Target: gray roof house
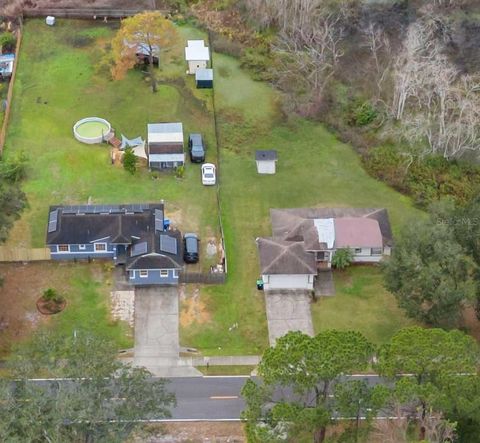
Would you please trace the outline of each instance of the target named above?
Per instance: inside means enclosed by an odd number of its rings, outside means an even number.
[[[185,164],[184,140],[182,123],[158,123],[147,125],[147,152],[149,167],[151,169],[171,169]]]
[[[108,259],[113,260],[115,264],[124,266],[130,285],[169,285],[178,283],[179,273],[183,267],[180,232],[167,229],[164,218],[164,204],[134,204],[132,205],[98,205],[54,206],[50,207],[46,242],[50,250],[52,260],[79,260]]]
[[[271,209],[272,238],[257,238],[261,272],[265,289],[303,289],[312,290],[318,270],[331,268],[332,259],[337,249],[344,248],[352,249],[354,263],[376,263],[382,260],[383,256],[390,254],[392,243],[392,233],[386,209],[370,208],[300,208],[298,209]]]

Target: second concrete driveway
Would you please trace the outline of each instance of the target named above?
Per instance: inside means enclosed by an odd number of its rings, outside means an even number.
[[[136,288],[135,293],[135,343],[134,354],[135,364],[148,367],[157,366],[171,359],[178,359],[179,355],[179,324],[178,291],[178,287],[153,287],[149,288]]]
[[[300,331],[313,336],[313,327],[310,308],[311,296],[307,291],[299,290],[273,290],[265,292],[266,306],[270,344],[274,345],[276,340],[290,331]]]

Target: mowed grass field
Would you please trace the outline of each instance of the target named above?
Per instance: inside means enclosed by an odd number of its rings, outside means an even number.
[[[140,136],[146,139],[147,123],[177,121],[183,122],[185,134],[192,132],[203,132],[208,148],[207,159],[216,163],[213,118],[211,111],[211,91],[200,93],[194,90],[193,78],[186,76],[183,55],[184,38],[197,36],[197,31],[182,27],[178,34],[178,42],[164,69],[158,73],[161,80],[157,93],[153,94],[140,69],[131,71],[122,81],[111,81],[107,73],[99,67],[103,48],[115,34],[115,30],[100,23],[82,21],[60,20],[55,27],[46,27],[42,20],[27,20],[24,32],[5,153],[7,157],[19,151],[25,152],[29,160],[29,174],[24,186],[30,206],[12,232],[8,246],[44,247],[48,206],[54,204],[85,204],[89,199],[94,203],[157,202],[162,199],[166,201],[167,215],[184,230],[193,230],[205,237],[217,236],[218,230],[215,189],[201,186],[199,166],[187,164],[184,180],[178,180],[170,173],[160,174],[155,178],[144,168],[133,177],[121,168],[110,165],[110,148],[106,144],[86,145],[75,140],[72,131],[74,123],[83,117],[96,116],[104,118],[110,122],[119,139],[122,133],[129,138]]]
[[[78,142],[72,136],[72,125],[81,118],[94,115],[107,119],[117,131],[129,137],[146,136],[146,123],[157,121],[183,121],[185,132],[200,131],[205,135],[207,143],[207,160],[218,164],[222,216],[227,246],[228,278],[226,285],[200,287],[199,292],[203,313],[180,328],[181,345],[197,348],[206,355],[259,354],[269,345],[263,292],[255,290],[259,269],[255,237],[271,235],[269,216],[269,208],[317,206],[363,206],[388,208],[394,231],[412,217],[420,216],[408,199],[367,175],[351,147],[341,143],[321,125],[300,119],[285,120],[279,110],[277,95],[269,85],[252,80],[235,59],[216,53],[213,58],[215,75],[215,97],[220,143],[220,159],[216,158],[211,96],[213,92],[195,90],[192,77],[186,78],[182,52],[184,38],[204,38],[200,31],[185,27],[179,28],[179,45],[161,72],[163,80],[157,94],[152,94],[140,71],[132,71],[121,81],[112,82],[98,68],[102,47],[114,34],[114,29],[95,23],[59,20],[59,26],[48,28],[39,20],[26,23],[6,152],[7,156],[23,150],[30,159],[29,176],[24,185],[30,205],[12,232],[9,245],[43,246],[48,206],[57,203],[84,203],[90,198],[97,203],[136,202],[166,200],[167,215],[183,229],[198,231],[202,238],[214,237],[218,228],[215,189],[200,186],[200,172],[197,166],[188,164],[183,181],[165,173],[154,179],[145,169],[134,176],[110,165],[108,148],[104,145],[87,146]],[[378,268],[358,267],[337,276],[337,296],[323,300],[312,306],[315,328],[357,328],[377,344],[386,341],[395,330],[410,323],[397,308],[393,297],[383,289]],[[254,153],[256,149],[277,149],[279,156],[276,176],[259,176],[256,172]],[[77,48],[73,34],[94,36],[89,44]]]
[[[207,144],[207,159],[217,164],[211,98],[211,91],[194,90],[194,80],[186,76],[183,49],[185,39],[201,36],[199,31],[186,27],[178,28],[178,42],[164,68],[159,71],[160,84],[157,93],[153,94],[141,70],[133,70],[122,80],[113,82],[99,65],[103,48],[115,34],[115,24],[106,26],[102,23],[68,20],[59,20],[54,28],[46,27],[43,20],[26,20],[5,153],[8,158],[22,151],[28,156],[28,176],[23,185],[29,205],[11,233],[7,246],[44,247],[49,205],[58,204],[85,204],[89,199],[94,203],[133,203],[165,201],[167,217],[183,231],[199,232],[201,239],[219,238],[218,216],[215,188],[201,186],[200,166],[187,163],[184,179],[179,180],[171,173],[152,175],[143,167],[133,177],[121,167],[111,166],[110,149],[106,144],[86,145],[74,140],[72,129],[75,122],[84,117],[97,116],[109,120],[119,139],[121,133],[130,138],[141,136],[145,139],[147,123],[153,122],[182,121],[185,133],[202,132]],[[34,279],[18,279],[20,270],[12,266],[5,278],[6,287],[13,281],[26,285],[34,298],[25,309],[35,309],[34,300],[49,286],[66,292],[67,308],[47,324],[68,334],[74,329],[92,329],[115,340],[120,348],[131,344],[131,329],[112,322],[108,306],[110,285],[98,283],[111,277],[109,270],[99,276],[87,271],[88,265],[46,263],[40,271],[50,277],[41,283]],[[23,305],[24,301],[13,297],[11,301]],[[64,288],[66,279],[69,287]]]
[[[286,122],[281,119],[275,93],[268,85],[251,80],[247,73],[241,70],[237,61],[227,56],[214,55],[215,100],[220,127],[221,148],[220,161],[220,192],[226,237],[229,277],[226,286],[205,288],[202,293],[212,314],[210,324],[193,325],[183,331],[184,341],[209,353],[260,353],[268,345],[263,293],[256,290],[255,282],[260,274],[255,240],[258,236],[271,236],[269,208],[325,206],[382,207],[388,208],[394,232],[411,218],[422,214],[413,208],[409,199],[372,178],[363,170],[358,157],[351,147],[341,143],[321,125],[299,119]],[[312,313],[316,332],[325,328],[358,329],[377,344],[386,341],[397,329],[410,323],[397,307],[393,296],[384,290],[379,269],[372,267],[356,267],[342,275],[336,275],[337,295],[312,305]],[[254,155],[255,149],[276,149],[278,153],[277,174],[272,176],[261,176],[256,173]]]

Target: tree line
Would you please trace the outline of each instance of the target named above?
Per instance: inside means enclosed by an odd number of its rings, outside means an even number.
[[[118,361],[114,344],[87,331],[78,331],[72,336],[64,336],[50,331],[42,330],[34,335],[33,339],[18,346],[10,358],[6,369],[8,376],[0,379],[0,441],[15,443],[91,443],[98,442],[115,443],[127,440],[135,432],[141,432],[139,420],[170,417],[170,409],[175,403],[175,395],[168,391],[165,380],[151,380],[151,374],[144,369],[125,365]],[[39,377],[69,379],[56,383],[52,382],[41,385],[28,379]]]
[[[402,229],[396,238],[391,257],[383,266],[385,286],[396,298],[400,307],[404,309],[408,316],[429,325],[449,328],[462,326],[465,309],[473,306],[480,320],[480,196],[463,206],[456,204],[451,200],[446,200],[431,206],[428,216],[412,220]]]
[[[257,371],[262,381],[247,380],[242,392],[246,400],[246,408],[243,414],[249,441],[262,443],[286,441],[291,442],[363,442],[380,441],[385,443],[420,442],[440,443],[457,441],[474,442],[480,425],[480,379],[477,373],[479,349],[474,339],[458,330],[451,331],[410,327],[398,331],[388,343],[377,348],[358,332],[350,331],[326,330],[313,337],[297,332],[291,332],[276,341],[276,345],[266,350]],[[383,377],[379,384],[370,384],[366,378],[352,375],[360,372],[377,374]]]

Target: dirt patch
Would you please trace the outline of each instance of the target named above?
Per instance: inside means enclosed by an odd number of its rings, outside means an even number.
[[[139,437],[133,439],[132,443],[229,443],[243,443],[247,442],[244,432],[242,423],[224,423],[202,422],[197,422],[193,423],[170,423],[165,425],[159,426],[152,425],[146,426],[144,430],[146,435]]]
[[[207,310],[206,304],[201,300],[200,291],[200,287],[197,285],[180,285],[179,292],[181,304],[180,319],[180,324],[183,328],[195,323],[201,324],[209,322],[211,317],[209,312]]]
[[[40,314],[37,310],[36,302],[46,289],[50,288],[54,289],[59,293],[65,295],[68,303],[68,294],[73,291],[73,281],[78,272],[78,268],[84,266],[80,264],[72,265],[63,263],[41,262],[33,262],[28,264],[16,263],[0,263],[0,275],[3,279],[3,284],[0,288],[0,304],[2,308],[0,315],[0,357],[8,354],[13,344],[26,338],[38,327],[49,322],[51,317]],[[97,267],[90,264],[89,269],[93,269]]]
[[[52,315],[57,314],[64,310],[66,306],[66,301],[64,298],[62,301],[58,302],[51,300],[46,300],[43,296],[38,299],[36,303],[37,309],[41,314],[46,315]]]

